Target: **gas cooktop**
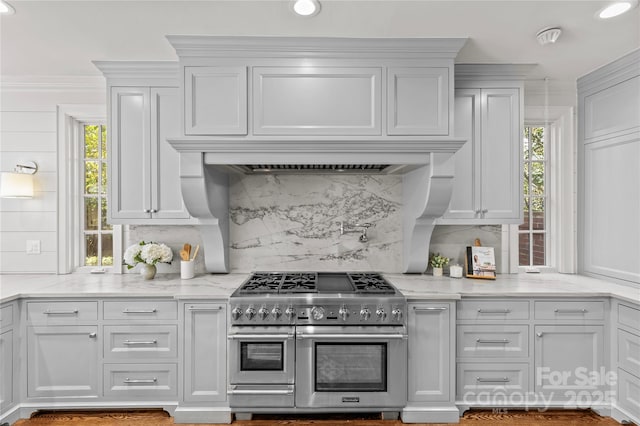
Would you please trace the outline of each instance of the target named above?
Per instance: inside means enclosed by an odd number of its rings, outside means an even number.
[[[236,326],[259,325],[401,325],[405,323],[406,300],[402,294],[380,274],[375,272],[254,272],[231,296],[231,324]]]
[[[396,294],[395,288],[378,273],[371,272],[255,272],[244,282],[234,295],[246,295],[270,293],[284,294],[293,293],[347,293],[370,294]]]

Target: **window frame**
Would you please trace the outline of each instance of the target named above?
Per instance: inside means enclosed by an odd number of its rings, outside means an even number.
[[[83,188],[84,176],[82,172],[84,160],[84,124],[95,124],[108,125],[106,118],[106,110],[104,105],[58,105],[58,205],[59,209],[58,232],[58,274],[79,273],[105,273],[122,274],[122,237],[123,229],[122,225],[112,225],[113,245],[113,266],[83,266],[84,211],[84,192]],[[109,191],[107,187],[107,200]]]

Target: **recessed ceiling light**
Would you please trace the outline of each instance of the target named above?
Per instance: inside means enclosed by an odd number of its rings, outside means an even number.
[[[295,0],[292,4],[293,11],[298,15],[307,17],[314,16],[319,13],[320,9],[320,4],[318,0]]]
[[[15,10],[10,4],[3,0],[0,0],[0,14],[6,15],[10,15],[15,13]]]
[[[602,19],[606,19],[618,16],[628,11],[637,5],[637,1],[622,1],[618,2],[615,2],[608,5],[604,8],[598,12],[597,16]]]

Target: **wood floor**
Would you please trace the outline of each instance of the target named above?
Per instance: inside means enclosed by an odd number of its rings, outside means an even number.
[[[474,410],[466,413],[460,422],[461,426],[598,426],[614,426],[619,425],[616,421],[610,418],[601,417],[589,410],[550,410],[545,412],[516,410],[500,413],[484,410]],[[37,412],[32,418],[16,422],[14,426],[162,426],[174,425],[173,418],[161,410],[139,410],[141,411],[71,412]],[[398,426],[403,424],[399,421],[380,420],[378,415],[346,415],[313,416],[256,416],[250,421],[233,421],[234,426],[266,426],[271,425],[310,426]],[[204,425],[188,425],[192,426],[206,426]]]

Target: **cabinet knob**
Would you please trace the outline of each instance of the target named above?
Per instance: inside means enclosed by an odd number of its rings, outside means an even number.
[[[538,332],[537,334],[536,332],[536,336],[540,338],[541,336],[542,338],[543,334],[542,332]]]
[[[481,212],[484,214],[486,214],[488,211],[488,209],[483,209]]]
[[[89,338],[95,338],[97,337],[97,333],[95,332],[93,332],[89,334]]]
[[[151,213],[151,210],[149,209],[144,209],[143,212],[146,213]]]
[[[156,209],[151,209],[150,212],[152,213],[156,213],[159,211]]]

